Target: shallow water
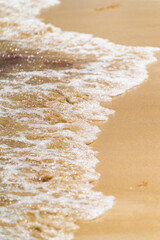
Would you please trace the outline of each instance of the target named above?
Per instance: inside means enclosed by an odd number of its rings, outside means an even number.
[[[101,193],[93,190],[94,183],[99,178],[99,174],[94,170],[98,160],[89,144],[95,140],[100,128],[96,126],[97,121],[107,120],[109,115],[114,113],[114,110],[106,109],[99,104],[103,101],[111,101],[112,97],[123,93],[128,89],[141,83],[147,78],[146,66],[155,60],[153,52],[159,49],[120,46],[99,38],[94,38],[90,35],[70,32],[64,32],[54,26],[41,22],[36,16],[43,7],[48,7],[54,4],[53,1],[47,1],[40,0],[36,3],[32,0],[4,1],[0,0],[0,23],[1,27],[0,50],[0,79],[1,109],[0,120],[1,128],[0,132],[1,138],[0,150],[1,154],[0,179],[1,192],[0,201],[0,235],[1,239],[68,239],[73,239],[73,231],[77,228],[76,221],[80,219],[87,220],[97,218],[113,206],[114,196],[105,196]]]

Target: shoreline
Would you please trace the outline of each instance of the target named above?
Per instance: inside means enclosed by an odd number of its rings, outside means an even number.
[[[80,1],[68,0],[60,0],[60,4],[53,6],[48,9],[43,9],[38,17],[42,19],[46,23],[52,23],[54,26],[59,27],[64,31],[70,31],[82,33],[91,34],[95,37],[105,38],[114,43],[129,46],[141,46],[160,47],[159,36],[159,27],[160,17],[159,12],[160,6],[160,2],[153,0],[146,0],[142,1],[134,0],[126,1],[128,0],[84,0]],[[109,6],[119,5],[117,7],[110,10]],[[104,6],[104,11],[96,11],[97,8],[103,8]]]
[[[101,175],[95,190],[102,191],[106,196],[111,194],[115,196],[115,202],[113,208],[105,213],[101,218],[87,222],[79,222],[80,229],[75,235],[75,240],[103,240],[114,240],[143,239],[148,240],[152,238],[156,240],[160,236],[159,223],[160,212],[158,206],[160,199],[158,195],[158,186],[160,182],[159,177],[160,164],[158,163],[159,159],[158,140],[158,129],[159,131],[158,121],[160,114],[156,117],[157,124],[152,126],[152,134],[149,139],[145,139],[140,133],[144,132],[143,124],[146,128],[155,117],[150,116],[154,110],[150,106],[146,106],[152,84],[153,84],[155,89],[159,86],[157,72],[160,68],[160,54],[158,54],[158,61],[149,67],[150,78],[139,86],[120,96],[115,97],[109,105],[117,112],[110,117],[108,121],[100,127],[102,131],[97,141],[92,144],[93,148],[99,152],[98,155],[99,162],[96,169]],[[151,110],[146,113],[150,119],[145,119],[144,112],[141,114],[144,118],[136,119],[138,113],[144,106],[140,105],[138,110],[137,105],[140,99],[145,106]],[[154,147],[151,143],[154,137],[154,133],[157,138]],[[150,105],[152,106],[158,96],[158,90],[157,93]],[[117,129],[121,130],[117,138]],[[153,154],[155,160],[151,162]],[[127,115],[128,122],[127,124],[125,115]],[[153,149],[149,150],[149,144]],[[124,136],[126,138],[123,145]],[[137,142],[131,138],[136,138]],[[156,110],[154,115],[158,114]],[[156,80],[153,82],[153,77]]]
[[[99,152],[97,156],[100,161],[96,169],[101,175],[95,189],[102,192],[106,195],[111,195],[115,196],[115,203],[112,209],[107,211],[105,215],[95,220],[82,222],[78,222],[80,229],[75,232],[75,240],[121,240],[136,239],[141,240],[153,239],[158,240],[160,236],[159,224],[160,212],[158,206],[160,201],[159,192],[159,172],[160,168],[159,159],[160,152],[159,147],[160,138],[158,134],[160,127],[158,123],[160,116],[158,109],[159,94],[158,90],[160,86],[159,80],[160,72],[160,53],[156,53],[158,61],[148,66],[149,77],[145,82],[121,95],[113,98],[112,102],[105,105],[110,108],[116,111],[115,115],[110,116],[108,121],[104,124],[100,124],[101,132],[96,140],[92,145],[93,149]],[[159,32],[156,39],[154,33],[155,29],[148,28],[144,29],[137,29],[142,31],[141,38],[137,37],[131,40],[131,34],[126,38],[118,32],[116,33],[117,28],[116,24],[123,11],[122,10],[123,6],[121,3],[121,7],[109,12],[107,19],[114,20],[113,28],[113,35],[110,30],[105,30],[105,35],[109,35],[109,40],[116,43],[137,46],[149,46],[152,41],[153,45],[159,47],[158,42],[160,34]],[[43,10],[40,17],[47,23],[56,21],[56,26],[66,30],[65,26],[69,25],[70,31],[80,31],[84,27],[83,22],[76,26],[76,22],[65,23],[66,16],[71,11],[78,14],[83,18],[87,11],[91,13],[90,8],[87,7],[88,0],[83,10],[81,8],[77,13],[73,8],[78,6],[72,7],[73,0],[69,0],[52,8]],[[94,35],[104,31],[103,24],[98,28],[98,22],[89,29],[89,23],[83,31]],[[104,17],[104,10],[98,14],[103,23],[107,20]],[[142,28],[144,23],[148,24],[144,14],[142,18]],[[133,2],[127,4],[128,8],[128,17]],[[126,32],[129,28],[130,22],[123,27]],[[59,12],[53,18],[53,10]],[[98,2],[94,0],[92,10]],[[136,29],[132,28],[133,34],[137,34]],[[64,12],[68,1],[68,11]],[[148,41],[145,39],[146,33],[149,36]],[[150,0],[150,6],[155,7]],[[115,13],[118,17],[115,21]],[[91,14],[88,14],[89,21]],[[120,21],[120,29],[122,29],[121,23]],[[125,0],[120,2],[125,3]]]

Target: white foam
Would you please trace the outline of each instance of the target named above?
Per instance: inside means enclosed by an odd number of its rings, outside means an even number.
[[[8,134],[6,134],[5,119],[2,130],[4,134],[1,149],[3,154],[2,169],[2,178],[1,189],[7,201],[11,201],[10,205],[4,206],[0,209],[2,221],[7,224],[11,224],[1,230],[0,236],[2,240],[9,239],[22,239],[29,240],[38,238],[32,236],[31,228],[40,227],[41,239],[68,240],[73,239],[73,232],[77,227],[75,223],[78,219],[87,220],[97,218],[113,206],[114,196],[106,196],[93,190],[94,182],[99,178],[99,174],[94,170],[98,161],[92,148],[88,145],[95,140],[100,129],[93,122],[105,120],[115,111],[101,107],[101,101],[111,101],[112,97],[123,93],[127,90],[143,82],[148,76],[146,66],[156,60],[153,53],[159,49],[148,47],[128,47],[115,44],[100,38],[94,38],[89,34],[81,34],[73,32],[64,32],[60,29],[40,21],[36,16],[42,9],[60,2],[56,0],[40,0],[36,1],[30,0],[0,0],[0,8],[1,40],[13,41],[21,49],[34,49],[45,58],[45,50],[51,54],[72,60],[76,64],[68,69],[41,69],[10,73],[0,82],[4,84],[0,90],[2,107],[1,114],[9,123],[7,127]],[[35,78],[48,78],[50,82],[31,84],[30,79]],[[27,212],[36,217],[36,224],[27,219]],[[41,181],[44,173],[52,177],[51,181]]]

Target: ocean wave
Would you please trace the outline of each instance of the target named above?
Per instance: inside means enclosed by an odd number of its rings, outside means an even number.
[[[95,140],[100,131],[97,125],[97,121],[103,121],[108,119],[109,115],[115,111],[104,107],[100,103],[111,101],[113,97],[123,93],[127,90],[143,82],[148,76],[146,66],[155,61],[154,52],[160,49],[148,47],[130,47],[118,45],[101,38],[93,38],[92,35],[73,32],[64,32],[50,24],[46,24],[36,17],[40,13],[41,9],[59,3],[59,1],[41,0],[23,0],[9,1],[0,0],[0,76],[1,84],[0,88],[1,102],[0,122],[1,126],[1,141],[0,150],[1,154],[0,179],[1,192],[0,203],[0,212],[1,216],[0,225],[0,236],[2,240],[11,239],[55,239],[59,240],[73,239],[73,232],[77,227],[76,220],[90,220],[98,217],[113,206],[114,196],[105,196],[101,193],[93,190],[94,184],[100,176],[95,170],[98,160],[95,156],[96,152],[89,145]]]

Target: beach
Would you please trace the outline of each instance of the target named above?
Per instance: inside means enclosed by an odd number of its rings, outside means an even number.
[[[160,183],[159,174],[160,167],[159,158],[160,153],[159,146],[160,139],[159,132],[160,128],[159,121],[160,117],[159,106],[159,90],[160,84],[159,80],[160,74],[160,54],[157,52],[157,62],[148,67],[149,76],[144,83],[130,90],[124,94],[113,98],[112,102],[107,104],[108,107],[116,111],[105,124],[100,124],[101,132],[96,140],[92,145],[93,149],[98,151],[98,158],[100,161],[96,169],[101,175],[101,177],[96,185],[95,189],[102,192],[106,195],[115,195],[115,202],[113,208],[100,218],[92,221],[78,222],[80,229],[75,234],[75,240],[105,240],[152,239],[158,240],[160,236],[159,183]],[[159,47],[160,32],[158,31],[159,27],[160,19],[157,14],[160,9],[160,3],[156,1],[77,1],[62,1],[61,5],[42,11],[41,18],[47,23],[51,22],[64,30],[71,31],[90,33],[97,37],[101,37],[106,38],[115,43],[131,46],[150,46]],[[100,9],[110,5],[119,5],[112,9]]]
[[[112,103],[112,108],[116,110],[116,114],[110,118],[106,124],[102,126],[102,132],[99,137],[97,142],[92,145],[99,152],[98,157],[100,161],[96,170],[102,174],[96,188],[106,194],[112,194],[116,197],[115,204],[111,210],[107,212],[105,216],[91,223],[84,223],[80,225],[80,230],[77,234],[75,239],[126,239],[159,239],[160,234],[159,225],[160,212],[158,207],[160,199],[159,196],[159,147],[159,115],[158,104],[159,95],[158,91],[159,83],[159,61],[149,68],[150,78],[140,86],[132,90],[124,96],[117,97]]]
[[[48,240],[120,240],[146,240],[150,239],[159,240],[160,235],[159,224],[160,214],[159,205],[160,201],[159,192],[159,144],[160,116],[159,109],[160,45],[159,41],[160,35],[159,27],[160,23],[160,2],[156,0],[61,0],[2,0],[0,4],[0,104],[0,186],[1,190],[0,203],[0,240],[35,240],[39,239]]]

